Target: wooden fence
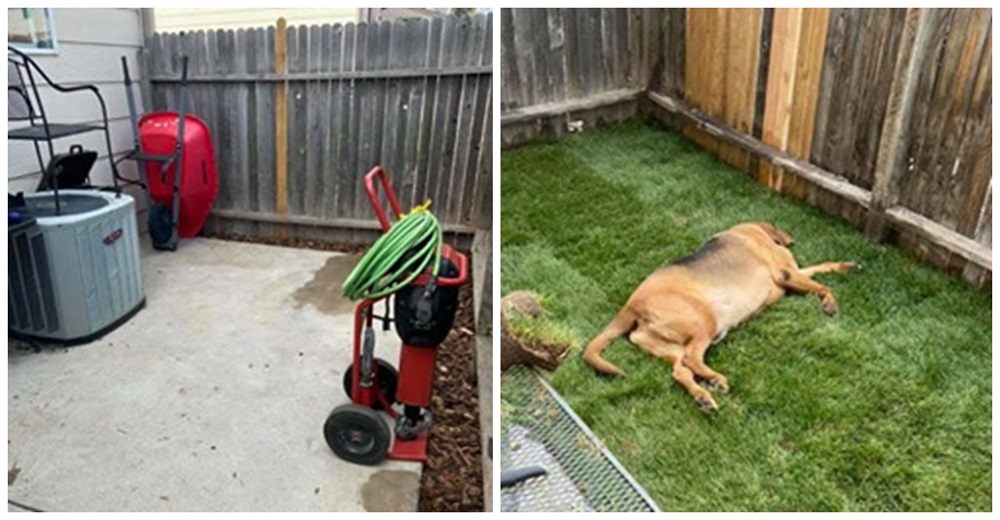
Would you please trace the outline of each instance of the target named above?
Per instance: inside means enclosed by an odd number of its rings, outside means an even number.
[[[488,217],[492,178],[492,14],[388,21],[376,24],[361,23],[285,28],[283,20],[269,28],[155,34],[147,43],[145,65],[154,110],[176,109],[181,56],[189,56],[188,110],[204,120],[213,133],[221,187],[212,222],[217,230],[261,233],[261,227],[286,233],[288,228],[323,228],[344,231],[333,239],[351,238],[351,230],[369,230],[377,226],[360,178],[377,163],[386,169],[405,208],[431,198],[435,213],[449,231],[470,232]]]
[[[650,47],[648,82],[628,85],[647,91],[631,114],[642,113],[676,127],[701,146],[769,188],[806,201],[861,226],[875,241],[895,236],[901,245],[979,285],[991,283],[991,226],[992,204],[991,157],[991,9],[663,9],[640,13],[644,26],[656,27],[655,35],[644,34]],[[590,111],[601,106],[596,97],[612,92],[617,84],[597,93],[589,91],[573,103]],[[553,13],[527,9],[512,13],[521,19],[551,17]],[[543,114],[554,119],[567,118],[556,109]],[[507,77],[504,73],[503,98],[507,97]],[[532,107],[518,107],[520,113],[532,113]],[[510,48],[504,38],[504,61]]]
[[[587,125],[626,119],[634,114],[638,96],[646,87],[653,69],[658,31],[656,9],[596,9],[502,9],[501,14],[501,52],[503,146],[512,146],[545,135],[559,135],[567,131],[567,123],[578,117]]]

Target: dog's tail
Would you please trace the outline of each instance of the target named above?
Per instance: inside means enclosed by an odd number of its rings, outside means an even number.
[[[601,333],[592,340],[585,348],[583,354],[584,361],[600,372],[625,377],[627,376],[620,368],[601,357],[601,353],[609,346],[611,342],[620,336],[632,330],[636,321],[636,315],[626,306],[617,314]]]

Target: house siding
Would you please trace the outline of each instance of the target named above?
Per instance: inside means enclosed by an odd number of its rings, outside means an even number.
[[[360,22],[360,8],[274,9],[247,8],[156,8],[154,12],[156,32],[172,32],[217,29],[231,29],[272,26],[279,17],[284,17],[289,26]]]

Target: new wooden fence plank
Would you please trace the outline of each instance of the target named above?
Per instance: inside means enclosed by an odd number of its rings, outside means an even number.
[[[722,96],[715,96],[719,91],[719,78],[723,77],[724,67],[718,55],[722,48],[719,44],[725,29],[725,10],[696,8],[687,10],[685,56],[685,82],[684,89],[686,100],[694,106],[713,116],[719,116],[719,104]],[[683,130],[684,135],[715,156],[718,152],[718,140],[700,131],[692,125],[686,125]]]
[[[783,151],[787,149],[795,89],[795,69],[799,51],[802,28],[802,8],[782,8],[775,10],[772,34],[766,101],[761,139],[764,143]],[[758,182],[772,190],[781,191],[783,172],[770,165],[761,164]]]
[[[275,165],[276,171],[275,204],[276,212],[283,215],[288,213],[288,95],[287,84],[277,84],[275,98]],[[283,18],[279,18],[274,38],[275,51],[275,72],[281,74],[288,72],[288,31],[286,22]]]
[[[816,105],[823,66],[823,60],[827,29],[829,24],[829,8],[804,9],[802,16],[802,30],[796,64],[794,93],[787,146],[786,150],[796,157],[805,160],[809,160],[815,124]],[[785,177],[784,192],[800,200],[805,198],[809,185],[796,176]]]
[[[748,134],[752,132],[759,43],[761,32],[762,9],[730,9],[728,13],[725,37],[726,52],[722,116],[725,121],[738,130]],[[719,156],[723,161],[744,172],[748,169],[748,153],[732,145],[720,143]]]

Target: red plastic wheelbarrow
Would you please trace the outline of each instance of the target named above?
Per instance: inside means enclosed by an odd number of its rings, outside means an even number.
[[[154,248],[175,251],[180,238],[191,238],[197,235],[206,222],[218,193],[217,169],[211,134],[206,124],[198,118],[187,113],[187,56],[182,58],[182,76],[179,89],[179,112],[163,111],[147,114],[138,120],[126,59],[121,58],[133,130],[133,150],[122,159],[137,161],[141,186],[146,197],[148,226]]]

